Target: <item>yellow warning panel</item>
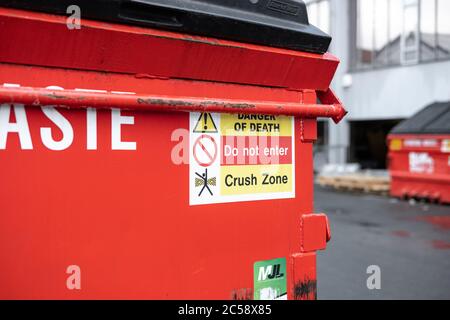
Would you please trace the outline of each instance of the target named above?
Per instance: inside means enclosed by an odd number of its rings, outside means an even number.
[[[443,140],[442,145],[442,152],[449,153],[450,153],[450,140]]]
[[[189,205],[193,206],[243,202],[292,199],[296,198],[295,167],[296,163],[294,117],[208,113],[192,112],[189,118]]]
[[[209,113],[202,113],[198,119],[195,127],[193,132],[196,133],[217,133],[218,129],[211,114]]]
[[[292,129],[293,123],[292,118],[280,116],[258,115],[228,114],[223,114],[221,117],[221,135],[224,136],[292,136],[293,128]]]
[[[395,139],[391,140],[390,146],[390,150],[393,151],[398,151],[402,150],[402,146],[403,144],[401,139]]]
[[[254,166],[245,166],[222,166],[220,175],[221,179],[220,183],[221,193],[224,196],[254,194],[269,193],[284,193],[293,192],[294,188],[293,166],[291,165]]]

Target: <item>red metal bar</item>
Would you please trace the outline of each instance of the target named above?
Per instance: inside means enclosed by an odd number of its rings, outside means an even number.
[[[334,93],[331,89],[329,89],[325,91],[317,91],[317,96],[320,101],[325,105],[329,105],[329,104],[334,106],[340,108],[341,112],[335,117],[331,117],[337,125],[348,113],[344,108],[342,103],[339,99]]]
[[[205,99],[189,97],[174,97],[151,95],[136,95],[72,91],[74,90],[54,90],[26,87],[0,87],[0,103],[14,103],[35,106],[51,105],[64,106],[75,108],[92,107],[103,109],[115,108],[154,111],[175,111],[198,112],[233,113],[278,115],[295,116],[306,118],[317,118],[321,117],[332,118],[335,122],[339,122],[347,112],[340,104],[322,105],[314,104],[288,103],[223,99]]]

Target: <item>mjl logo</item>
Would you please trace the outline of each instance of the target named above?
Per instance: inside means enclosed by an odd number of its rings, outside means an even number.
[[[277,279],[282,278],[284,277],[284,273],[281,273],[281,264],[275,264],[277,265],[272,265],[265,267],[261,267],[259,268],[258,281],[264,281]]]

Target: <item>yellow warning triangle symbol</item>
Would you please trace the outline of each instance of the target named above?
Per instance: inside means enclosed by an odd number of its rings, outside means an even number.
[[[218,133],[218,130],[216,125],[211,114],[209,113],[202,113],[200,116],[194,129],[194,133]]]

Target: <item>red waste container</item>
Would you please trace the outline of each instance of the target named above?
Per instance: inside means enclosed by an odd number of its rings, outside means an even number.
[[[389,168],[392,179],[391,186],[391,195],[395,197],[423,199],[444,203],[450,203],[450,103],[436,103],[429,106],[411,118],[403,122],[393,130],[388,137],[389,153]]]
[[[328,88],[339,61],[330,54],[316,54],[208,38],[133,26],[83,20],[80,30],[67,30],[65,17],[50,14],[0,8],[0,262],[0,299],[314,299],[316,295],[316,251],[325,249],[331,234],[326,215],[315,213],[313,203],[313,144],[317,136],[316,117],[328,117],[340,122],[347,112]]]

